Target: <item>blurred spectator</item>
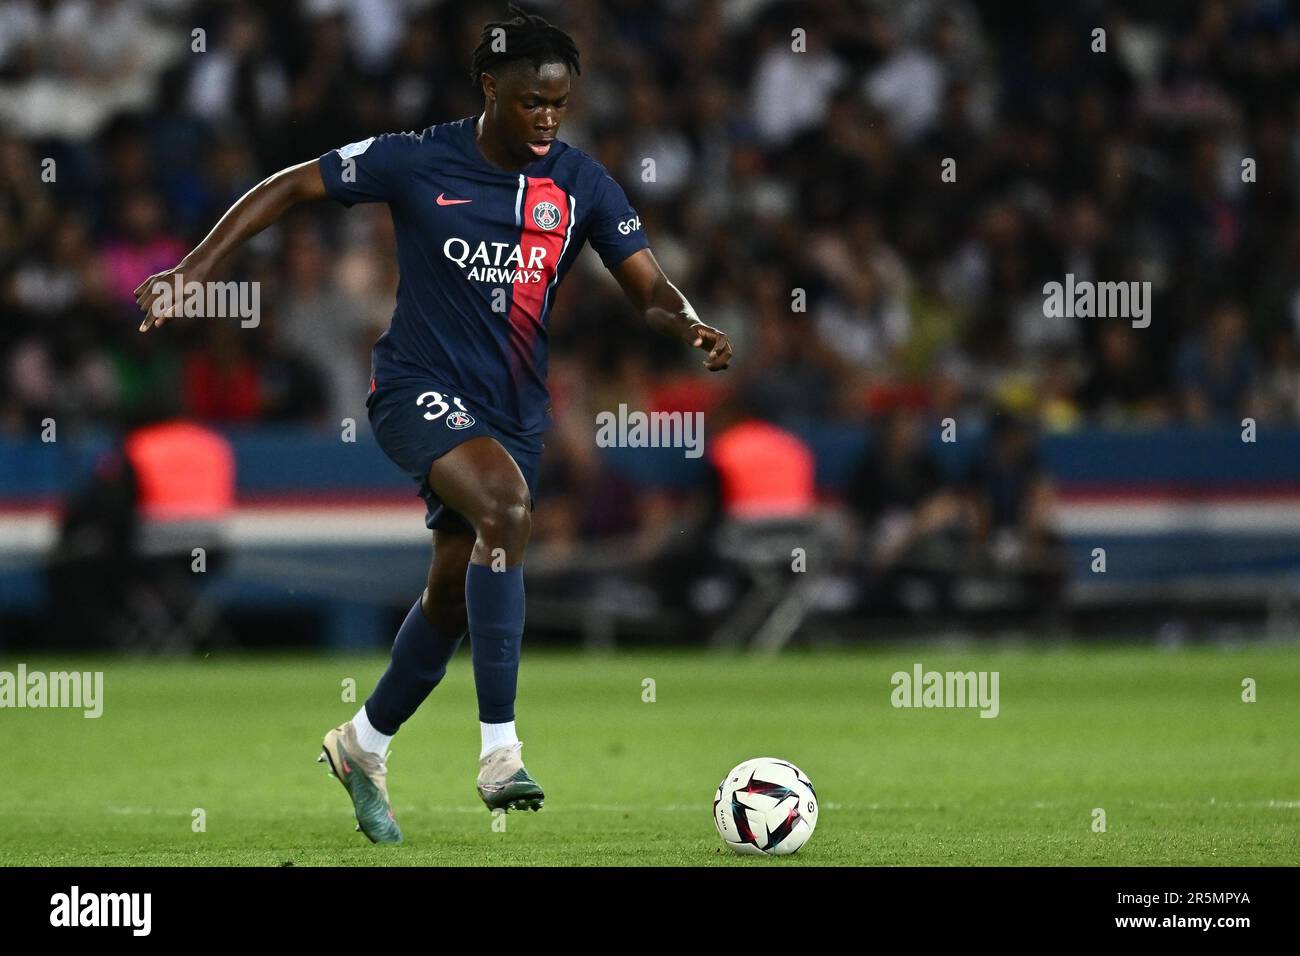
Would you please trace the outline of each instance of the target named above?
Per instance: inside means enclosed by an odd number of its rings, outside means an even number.
[[[1259,373],[1258,355],[1245,337],[1246,321],[1242,308],[1235,302],[1224,302],[1213,308],[1205,321],[1203,331],[1196,337],[1184,343],[1179,352],[1176,373],[1183,415],[1192,422],[1231,421],[1249,413]]]
[[[831,95],[835,89],[848,80],[848,68],[828,47],[829,36],[821,29],[814,10],[804,8],[806,16],[776,18],[760,27],[758,43],[760,49],[751,89],[750,112],[765,146],[780,146],[805,128],[820,125],[824,118]],[[796,38],[791,33],[799,29],[801,36]]]
[[[221,123],[237,117],[261,127],[269,126],[278,121],[288,106],[289,78],[284,64],[268,51],[265,22],[254,8],[241,2],[230,6],[221,27],[215,49],[199,59],[190,77],[189,90],[189,109],[195,115],[213,123]]]
[[[260,374],[253,357],[248,354],[244,344],[245,333],[235,321],[227,319],[210,319],[212,332],[201,348],[193,350],[185,359],[183,371],[185,409],[187,414],[200,420],[220,422],[246,422],[257,418],[263,411]]]
[[[958,499],[924,442],[921,416],[913,410],[899,409],[888,413],[880,424],[872,451],[863,462],[849,485],[845,501],[862,526],[874,532],[873,550],[875,563],[888,564],[914,541],[948,523],[956,512]]]
[[[708,443],[708,459],[718,478],[721,512],[725,517],[742,520],[806,515],[815,507],[814,462],[810,449],[798,437],[758,418],[744,417],[714,425],[719,429]]]
[[[1279,332],[1273,337],[1269,354],[1269,364],[1265,373],[1263,401],[1264,413],[1273,421],[1287,422],[1300,418],[1300,348],[1295,337],[1285,332]]]
[[[844,498],[863,535],[865,566],[871,575],[871,603],[877,606],[919,584],[931,590],[927,602],[932,609],[951,609],[957,572],[958,533],[965,510],[955,486],[945,478],[925,443],[920,413],[902,407],[887,414],[876,433],[874,446],[855,474]]]
[[[140,562],[138,554],[139,528],[138,488],[135,473],[123,448],[115,447],[98,454],[87,480],[68,497],[63,510],[58,538],[48,557],[46,570],[52,612],[47,640],[53,648],[83,647],[98,638],[113,641],[121,636],[127,627],[121,616],[124,595],[138,576]]]
[[[973,542],[999,578],[1024,582],[1027,601],[1047,613],[1059,610],[1067,573],[1064,541],[1054,527],[1055,498],[1052,486],[1039,458],[1032,426],[1010,414],[996,416],[984,447],[966,479],[967,493],[974,509]]]
[[[285,347],[299,354],[321,373],[327,389],[326,407],[321,410],[333,423],[355,414],[358,395],[365,396],[370,376],[370,361],[365,333],[376,317],[367,314],[366,305],[340,289],[340,279],[346,277],[356,288],[367,289],[376,283],[374,262],[359,249],[349,253],[343,262],[328,260],[319,232],[304,225],[289,226],[283,269],[276,278],[273,297],[278,301],[279,338]]]
[[[921,22],[913,32],[926,32],[928,36],[911,38],[900,36],[902,24],[881,24],[879,40],[887,52],[885,60],[865,78],[863,89],[868,99],[886,112],[903,143],[911,143],[929,133],[939,118],[951,68],[959,65],[959,60],[972,56],[978,43],[977,18],[965,4],[955,4],[956,9],[933,18],[931,23]]]
[[[115,234],[107,240],[101,251],[106,285],[110,295],[127,310],[135,306],[135,290],[149,275],[167,270],[175,266],[188,250],[184,243],[166,231],[162,200],[157,194],[138,188],[126,194],[121,201]]]
[[[1094,364],[1079,390],[1079,404],[1090,417],[1110,427],[1120,427],[1151,419],[1160,395],[1160,383],[1142,355],[1138,332],[1123,321],[1108,320],[1103,323],[1099,332],[1100,348]]]

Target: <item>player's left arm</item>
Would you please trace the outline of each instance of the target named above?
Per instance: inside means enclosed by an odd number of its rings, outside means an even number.
[[[643,315],[648,325],[660,333],[686,342],[709,353],[703,365],[712,372],[727,368],[734,351],[725,333],[700,321],[692,306],[666,276],[651,251],[644,247],[610,269],[635,308]]]

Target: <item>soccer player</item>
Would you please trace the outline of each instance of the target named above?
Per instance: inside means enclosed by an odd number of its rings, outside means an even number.
[[[651,327],[708,353],[703,363],[711,372],[727,368],[733,351],[725,333],[704,324],[660,268],[622,188],[589,155],[557,139],[580,58],[572,38],[543,19],[511,5],[507,20],[485,24],[470,75],[485,97],[482,114],[411,133],[382,135],[348,145],[273,175],[244,195],[176,268],[150,277],[136,290],[145,332],[175,316],[175,307],[155,308],[159,283],[206,281],[223,258],[298,203],[329,197],[347,206],[360,202],[388,202],[395,227],[400,282],[390,328],[375,343],[367,408],[374,435],[386,454],[418,484],[435,544],[426,587],[398,630],[387,671],[353,719],[325,734],[322,754],[352,797],[359,829],[374,842],[400,842],[386,786],[386,755],[392,737],[442,679],[463,635],[469,633],[482,739],[477,791],[489,809],[540,809],[545,794],[523,765],[514,705],[525,614],[522,568],[544,431],[548,425],[547,320],[555,289],[587,241]]]

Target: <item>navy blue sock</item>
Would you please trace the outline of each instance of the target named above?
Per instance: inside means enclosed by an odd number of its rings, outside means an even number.
[[[401,626],[394,642],[390,664],[365,704],[366,713],[373,727],[381,733],[391,735],[410,717],[446,674],[447,665],[463,638],[463,634],[453,636],[439,631],[426,619],[418,599]]]
[[[495,572],[490,566],[470,563],[466,579],[466,602],[480,721],[486,723],[504,723],[515,720],[514,706],[524,621],[524,589],[522,565]]]

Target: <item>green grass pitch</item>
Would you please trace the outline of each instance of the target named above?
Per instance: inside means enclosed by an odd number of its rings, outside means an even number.
[[[501,833],[475,794],[478,734],[469,656],[463,647],[446,680],[393,742],[389,782],[405,845],[376,848],[355,831],[346,792],[316,760],[322,733],[353,715],[358,704],[341,699],[346,678],[362,701],[387,662],[383,657],[221,657],[175,661],[0,657],[0,669],[104,670],[104,714],[97,720],[69,710],[0,709],[0,754],[7,772],[0,794],[0,865],[843,865],[1007,865],[1300,864],[1300,650],[1270,645],[1166,651],[1148,648],[1052,649],[897,647],[859,651],[798,652],[768,659],[704,652],[583,655],[525,648],[518,713],[527,766],[547,789],[547,804],[539,814],[510,814]],[[818,829],[805,849],[787,859],[739,857],[722,847],[711,820],[711,797],[720,778],[740,760],[764,754],[790,759],[809,773],[822,803]],[[919,661],[929,670],[998,670],[1001,715],[983,720],[975,710],[897,709],[890,704],[890,675]],[[1245,677],[1256,680],[1258,701],[1241,701]],[[1093,832],[1095,807],[1105,811],[1106,832]],[[654,679],[654,702],[643,702],[645,678]],[[204,810],[206,830],[195,833],[194,810]]]

